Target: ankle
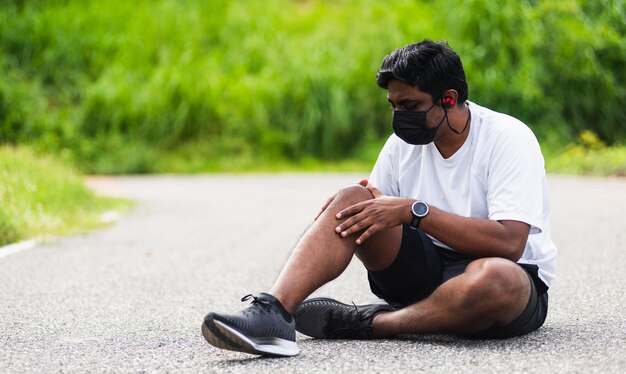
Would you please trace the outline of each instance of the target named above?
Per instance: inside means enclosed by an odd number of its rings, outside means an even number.
[[[279,311],[283,317],[287,322],[291,322],[293,318],[293,312],[285,307],[285,306],[281,300],[277,297],[276,296],[269,293],[262,293],[270,297],[271,298],[274,305]]]
[[[388,332],[387,325],[387,315],[392,312],[386,311],[382,311],[374,316],[372,320],[372,336],[375,338],[382,338],[387,337],[393,335]]]
[[[267,292],[267,294],[272,295],[278,302],[281,306],[286,311],[290,314],[293,314],[299,303],[298,304],[291,302],[289,296],[280,292],[271,290]]]

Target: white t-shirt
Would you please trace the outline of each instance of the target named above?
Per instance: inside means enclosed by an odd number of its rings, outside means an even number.
[[[549,211],[550,207],[543,157],[538,142],[530,129],[520,121],[510,116],[490,110],[468,101],[471,117],[468,137],[460,149],[448,159],[444,159],[434,144],[420,145],[411,145],[392,134],[382,149],[370,177],[370,183],[386,195],[414,198],[459,216],[497,220],[515,220],[530,224],[530,234],[524,251],[519,263],[536,264],[539,268],[539,276],[549,287],[554,276],[556,248],[550,237]],[[452,249],[431,236],[435,245]]]

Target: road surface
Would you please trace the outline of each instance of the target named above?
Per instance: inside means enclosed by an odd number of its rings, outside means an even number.
[[[138,204],[113,225],[88,234],[52,240],[37,247],[0,258],[0,373],[44,372],[360,372],[584,372],[613,373],[626,372],[626,180],[549,176],[552,203],[553,238],[559,248],[557,278],[550,292],[550,311],[544,327],[527,336],[501,341],[472,341],[446,335],[427,335],[398,340],[358,341],[326,341],[297,336],[302,353],[294,358],[268,359],[211,348],[202,337],[199,329],[204,315],[210,310],[235,311],[245,306],[238,298],[268,289],[297,239],[310,223],[324,199],[337,189],[364,176],[352,174],[283,174],[275,175],[237,175],[110,177],[91,178],[88,183],[100,192],[135,199]],[[371,300],[363,268],[355,260],[341,277],[315,293],[358,303]]]

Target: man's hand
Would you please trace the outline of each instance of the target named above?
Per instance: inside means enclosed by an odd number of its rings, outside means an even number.
[[[328,198],[323,205],[320,210],[317,214],[314,220],[317,220],[320,216],[327,208],[332,202],[337,194],[334,194]],[[368,179],[362,179],[357,183],[364,187],[367,187],[368,183]]]
[[[374,199],[361,202],[351,206],[343,210],[336,214],[336,218],[345,220],[334,230],[344,238],[358,232],[364,231],[356,240],[356,245],[361,245],[370,237],[376,233],[404,223],[410,222],[411,218],[411,212],[410,208],[415,199],[408,198],[392,197],[384,195],[375,187],[368,183],[364,186],[373,194]]]

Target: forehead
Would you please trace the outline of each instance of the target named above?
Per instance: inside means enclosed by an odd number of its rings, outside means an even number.
[[[408,100],[424,102],[431,102],[432,100],[431,96],[427,93],[420,90],[418,88],[405,83],[398,80],[393,80],[389,82],[387,90],[388,90],[387,97],[389,101],[394,102],[399,102],[404,100]]]

